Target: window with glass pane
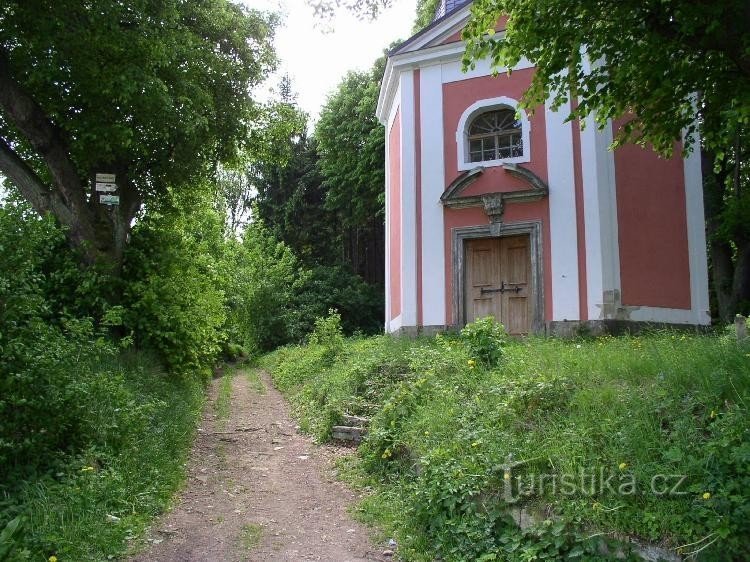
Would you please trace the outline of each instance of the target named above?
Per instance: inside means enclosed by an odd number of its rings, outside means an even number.
[[[511,109],[501,109],[483,113],[476,117],[469,127],[469,154],[471,162],[476,162],[498,160],[523,156],[523,146],[521,132],[521,122],[516,119],[515,111]]]

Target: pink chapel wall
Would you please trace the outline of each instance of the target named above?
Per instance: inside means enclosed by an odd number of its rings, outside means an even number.
[[[629,144],[614,151],[617,200],[622,304],[632,306],[647,306],[682,309],[691,309],[690,274],[684,164],[680,154],[682,146],[675,146],[675,155],[669,159],[660,158],[655,152]]]
[[[518,100],[529,85],[534,69],[518,70],[511,75],[481,77],[443,84],[445,183],[446,187],[462,173],[458,169],[457,157],[456,134],[461,116],[468,106],[479,100],[503,96]],[[545,321],[552,320],[552,289],[548,198],[539,201],[524,203],[511,203],[507,205],[503,217],[503,222],[542,221],[542,246],[544,278]],[[456,320],[452,318],[453,279],[452,232],[454,228],[488,224],[489,220],[483,209],[478,208],[444,210],[444,237],[446,294],[446,323],[451,324]],[[528,185],[509,175],[501,166],[486,168],[481,176],[461,194],[466,196],[495,192],[515,191],[529,189]],[[521,164],[548,182],[545,120],[543,108],[529,118],[530,126],[531,161]]]

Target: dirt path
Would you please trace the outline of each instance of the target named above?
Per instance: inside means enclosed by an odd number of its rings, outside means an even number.
[[[235,373],[231,381],[231,401],[228,381],[214,380],[211,395],[188,466],[188,482],[175,509],[154,525],[150,549],[130,560],[134,562],[179,561],[290,561],[317,560],[334,562],[390,560],[383,552],[387,547],[373,545],[369,540],[366,529],[351,519],[346,510],[356,499],[353,493],[333,478],[330,460],[339,453],[330,447],[319,447],[297,431],[286,404],[265,373],[250,370]]]

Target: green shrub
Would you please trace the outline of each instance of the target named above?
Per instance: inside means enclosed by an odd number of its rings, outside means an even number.
[[[126,310],[124,317],[125,328],[133,332],[139,346],[155,350],[169,369],[182,373],[206,372],[218,357],[225,337],[224,326],[226,320],[224,282],[222,267],[225,249],[222,218],[210,207],[194,208],[176,204],[174,208],[156,209],[146,215],[135,227],[127,253],[123,276],[125,284],[124,299]]]
[[[383,327],[384,292],[382,287],[367,284],[347,266],[319,266],[305,271],[291,296],[291,316],[289,333],[291,342],[300,343],[313,330],[315,319],[325,315],[329,309],[336,309],[340,314],[343,333],[349,336],[359,333],[372,335],[382,333]]]
[[[119,288],[98,271],[82,268],[65,241],[64,234],[49,218],[40,218],[13,200],[0,206],[0,561],[43,560],[54,554],[62,560],[106,559],[124,553],[127,547],[126,536],[138,536],[157,513],[163,510],[184,477],[184,462],[200,410],[202,390],[195,377],[166,377],[155,358],[119,349],[129,341],[112,342],[109,327],[119,325],[125,308],[110,306]],[[107,514],[120,517],[122,525],[107,523]]]
[[[341,324],[341,317],[335,310],[330,309],[327,317],[320,317],[315,320],[315,326],[312,332],[309,336],[309,340],[310,345],[322,346],[326,350],[325,355],[325,360],[328,364],[333,361],[343,348],[344,341]]]
[[[359,449],[359,461],[349,470],[375,491],[360,507],[365,518],[387,526],[385,531],[398,537],[400,555],[407,560],[575,560],[612,559],[602,549],[612,535],[657,543],[704,561],[743,560],[750,558],[750,409],[750,349],[738,344],[732,336],[696,336],[667,332],[631,337],[565,341],[550,339],[507,340],[490,321],[479,332],[490,333],[490,344],[472,347],[463,336],[404,342],[387,337],[348,340],[331,365],[324,363],[320,346],[288,349],[263,360],[279,383],[294,372],[294,385],[279,385],[293,403],[305,426],[322,439],[338,413],[360,411],[372,417],[368,437]],[[578,485],[563,494],[560,479],[572,474],[578,484],[582,475],[601,483],[610,476],[614,488]],[[512,518],[522,506],[538,522],[521,531]],[[676,476],[667,494],[653,486],[665,475]]]
[[[91,391],[90,397],[79,396],[91,410],[85,420],[85,434],[78,436],[80,447],[67,451],[37,449],[36,453],[54,462],[48,471],[27,475],[23,480],[18,472],[10,479],[0,481],[0,529],[17,517],[22,523],[12,540],[10,560],[20,560],[24,551],[30,552],[30,560],[45,560],[54,553],[60,560],[101,560],[124,555],[132,544],[126,537],[139,537],[155,517],[169,505],[175,492],[184,480],[185,464],[201,409],[203,392],[197,377],[187,379],[166,374],[154,368],[154,357],[128,353],[124,356],[105,359],[99,368],[107,380]],[[108,516],[119,517],[119,522],[114,526]]]
[[[460,332],[461,341],[464,342],[469,352],[487,367],[493,367],[498,365],[503,355],[503,347],[506,342],[506,335],[504,327],[492,317],[489,316],[484,318],[479,319],[472,323],[467,324]]]
[[[37,217],[23,205],[11,203],[0,208],[0,484],[51,468],[58,462],[60,453],[76,451],[86,444],[90,432],[105,434],[113,421],[111,417],[98,415],[100,405],[107,402],[117,392],[117,383],[105,369],[99,369],[96,362],[116,352],[96,327],[94,319],[72,315],[87,309],[106,315],[104,303],[86,304],[87,293],[81,288],[75,297],[53,299],[51,295],[65,292],[75,280],[85,287],[92,278],[75,264],[75,255],[65,246],[63,234],[50,219]],[[117,433],[105,437],[117,441]]]
[[[241,243],[230,241],[228,257],[225,266],[227,270],[227,321],[226,328],[229,340],[242,345],[251,354],[267,351],[290,341],[291,321],[290,303],[300,280],[298,261],[289,248],[272,237],[261,223],[253,223],[246,229]]]

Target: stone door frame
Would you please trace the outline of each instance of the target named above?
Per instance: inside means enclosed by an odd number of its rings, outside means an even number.
[[[543,334],[545,330],[542,236],[542,228],[541,221],[530,221],[513,223],[497,223],[486,225],[452,228],[453,297],[452,301],[453,323],[458,330],[466,324],[466,241],[485,238],[497,238],[520,235],[528,235],[530,243],[531,275],[530,285],[531,289],[531,322],[530,333],[537,334]]]

